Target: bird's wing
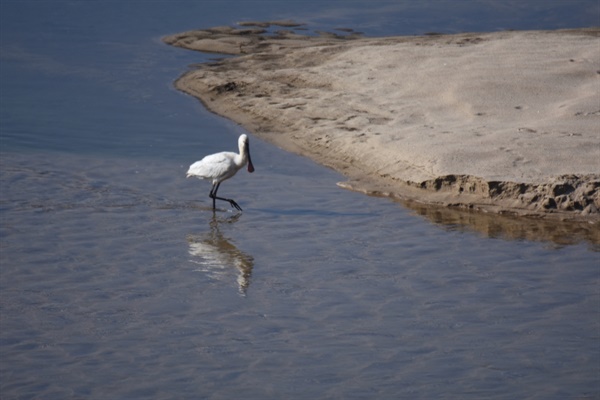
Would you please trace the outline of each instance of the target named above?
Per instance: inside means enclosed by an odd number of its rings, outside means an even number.
[[[233,162],[232,157],[235,153],[222,152],[206,156],[201,160],[196,162],[190,166],[187,175],[190,176],[195,176],[206,179],[213,179],[221,177],[227,174],[230,169]]]

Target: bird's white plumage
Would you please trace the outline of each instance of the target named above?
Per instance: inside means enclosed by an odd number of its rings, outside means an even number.
[[[248,172],[253,172],[254,168],[251,160],[249,148],[249,143],[247,135],[243,134],[239,138],[238,142],[239,148],[239,153],[229,152],[221,152],[207,156],[191,165],[188,170],[187,177],[196,177],[200,179],[204,179],[211,180],[213,186],[209,195],[213,201],[213,209],[215,209],[215,200],[226,200],[235,208],[241,211],[241,207],[232,199],[217,197],[217,192],[221,183],[222,182],[234,176],[240,169],[246,165],[248,166]]]
[[[192,164],[187,173],[187,177],[198,177],[196,178],[211,180],[213,184],[216,183],[221,182],[234,176],[243,166],[240,162],[236,163],[235,159],[238,154],[231,152],[221,152],[204,157],[203,159]]]
[[[191,165],[187,173],[187,177],[198,177],[196,178],[211,180],[213,184],[219,183],[234,176],[242,167],[249,163],[249,171],[252,173],[253,169],[249,154],[248,146],[248,140],[247,135],[242,134],[238,141],[239,149],[240,153],[228,152],[222,152],[209,155]]]

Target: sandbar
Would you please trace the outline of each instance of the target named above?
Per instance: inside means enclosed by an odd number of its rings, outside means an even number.
[[[195,66],[176,81],[176,88],[200,99],[209,110],[235,121],[257,136],[288,151],[303,155],[342,173],[348,179],[339,186],[373,195],[389,196],[424,203],[495,213],[598,223],[600,215],[600,28],[547,31],[516,31],[367,38],[349,28],[316,35],[299,30],[300,24],[287,21],[246,23],[237,27],[218,27],[179,33],[162,38],[166,43],[191,50],[234,55]],[[273,30],[273,24],[285,29]]]

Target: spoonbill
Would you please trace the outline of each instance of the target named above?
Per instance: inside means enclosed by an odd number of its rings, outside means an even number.
[[[242,212],[242,208],[232,199],[217,197],[217,192],[221,183],[226,180],[232,177],[243,167],[247,164],[247,169],[249,173],[255,172],[251,159],[249,149],[249,140],[246,134],[242,134],[238,139],[239,153],[229,152],[221,152],[205,156],[202,160],[197,161],[190,166],[186,178],[195,177],[212,181],[212,188],[208,196],[213,199],[213,211],[216,207],[216,199],[229,202],[231,206]]]

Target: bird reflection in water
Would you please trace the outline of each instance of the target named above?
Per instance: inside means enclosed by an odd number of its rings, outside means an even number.
[[[210,231],[199,235],[189,235],[187,238],[189,246],[189,254],[195,258],[189,260],[199,266],[195,271],[200,271],[206,273],[210,278],[220,280],[228,280],[231,276],[233,271],[237,272],[237,282],[240,294],[245,295],[250,282],[252,270],[254,264],[253,257],[241,251],[226,238],[220,231],[219,224],[226,223],[233,223],[237,221],[242,214],[238,214],[227,218],[218,218],[214,212],[210,225]]]

